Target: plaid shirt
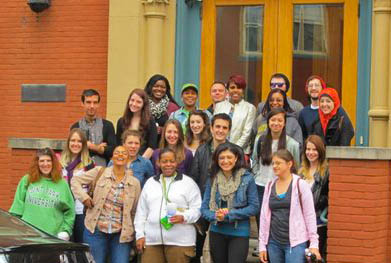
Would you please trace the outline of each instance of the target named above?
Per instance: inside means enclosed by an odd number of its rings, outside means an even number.
[[[183,107],[182,107],[176,111],[172,113],[171,114],[169,118],[172,119],[174,119],[180,122],[183,130],[183,133],[186,134],[186,126],[190,112],[188,111]]]
[[[102,211],[98,219],[97,226],[100,231],[108,234],[120,232],[122,227],[122,220],[124,192],[124,179],[119,183],[116,182],[113,174],[111,178],[113,182],[112,186],[108,194],[105,202],[102,208]]]

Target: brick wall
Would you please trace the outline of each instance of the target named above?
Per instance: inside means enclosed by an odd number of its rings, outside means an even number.
[[[11,204],[17,182],[28,168],[32,158],[33,151],[15,150],[8,148],[8,137],[19,137],[66,138],[70,125],[83,115],[80,105],[80,95],[82,90],[86,88],[95,88],[102,94],[101,115],[105,116],[106,102],[108,28],[109,0],[88,0],[78,1],[70,0],[52,1],[52,6],[37,17],[26,4],[28,0],[14,0],[1,2],[0,15],[0,96],[2,100],[0,108],[0,208],[8,209]],[[67,86],[65,103],[21,103],[21,84],[60,84],[64,82]]]
[[[330,169],[329,217],[328,240],[328,263],[347,262],[353,263],[366,262],[375,262],[384,263],[390,261],[390,245],[391,235],[389,230],[390,226],[390,192],[391,188],[390,179],[390,160],[385,160],[363,159],[359,160],[347,159],[329,159]]]

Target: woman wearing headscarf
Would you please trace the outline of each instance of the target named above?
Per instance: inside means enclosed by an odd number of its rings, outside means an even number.
[[[312,134],[316,134],[322,138],[327,146],[349,146],[350,142],[354,135],[354,129],[348,115],[346,113],[341,106],[340,99],[336,90],[332,88],[326,88],[320,93],[319,98],[320,98],[319,105],[319,120],[315,121],[312,126]]]

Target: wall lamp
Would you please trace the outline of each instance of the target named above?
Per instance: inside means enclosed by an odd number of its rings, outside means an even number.
[[[28,0],[28,4],[31,10],[36,13],[39,13],[49,8],[51,4],[50,5],[51,0]]]

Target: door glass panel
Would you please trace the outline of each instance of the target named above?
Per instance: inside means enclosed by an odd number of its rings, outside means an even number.
[[[261,97],[262,67],[263,33],[263,28],[264,6],[217,6],[216,37],[216,50],[215,73],[215,80],[226,82],[232,74],[239,74],[244,76],[247,83],[247,87],[245,92],[246,100],[252,103],[258,103]]]
[[[293,85],[292,94],[293,98],[299,100],[305,105],[309,104],[308,98],[305,92],[305,83],[307,78],[312,75],[319,75],[326,81],[327,85],[336,89],[341,97],[342,69],[343,26],[343,4],[321,4],[319,5],[294,5],[293,22],[293,48],[292,87]]]

